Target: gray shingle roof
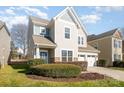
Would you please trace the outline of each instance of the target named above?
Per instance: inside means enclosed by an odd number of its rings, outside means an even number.
[[[100,51],[89,45],[86,46],[88,47],[79,47],[78,50],[80,52],[91,52],[96,53],[100,53]]]
[[[45,26],[49,24],[49,20],[44,19],[32,16],[29,16],[29,17],[34,24],[42,25]]]
[[[4,22],[0,21],[0,28],[1,30],[4,25]]]
[[[42,36],[37,35],[33,35],[33,38],[34,44],[38,45],[44,48],[47,48],[45,47],[50,48],[55,48],[56,46],[57,45],[50,40]]]
[[[111,30],[98,35],[94,35],[93,33],[93,35],[89,35],[88,37],[88,41],[94,40],[97,39],[109,36],[112,36],[117,30],[118,32],[118,28]]]

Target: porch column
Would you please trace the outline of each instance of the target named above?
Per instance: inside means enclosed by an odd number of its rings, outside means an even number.
[[[40,52],[38,46],[36,49],[36,58],[40,58]]]

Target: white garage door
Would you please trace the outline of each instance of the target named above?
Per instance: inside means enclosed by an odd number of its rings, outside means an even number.
[[[88,66],[95,66],[95,62],[96,62],[95,56],[89,55],[87,56]]]
[[[78,57],[78,61],[85,61],[85,55],[79,55]]]
[[[88,63],[88,66],[92,67],[95,66],[96,59],[94,55],[87,55],[87,58],[86,55],[78,55],[78,61],[85,61],[85,59]]]

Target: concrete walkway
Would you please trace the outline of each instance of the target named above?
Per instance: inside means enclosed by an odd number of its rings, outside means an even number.
[[[106,75],[115,79],[122,81],[124,81],[124,71],[115,70],[101,67],[88,67],[88,72],[95,72]]]

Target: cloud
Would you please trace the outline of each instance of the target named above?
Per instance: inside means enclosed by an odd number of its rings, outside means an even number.
[[[6,24],[9,30],[10,31],[13,25],[16,24],[22,23],[27,25],[28,23],[28,17],[29,15],[38,16],[38,17],[47,19],[48,17],[47,13],[43,12],[37,8],[31,7],[8,7],[5,9],[0,9],[0,20],[4,21]],[[19,11],[19,15],[18,13]]]
[[[39,17],[47,19],[48,17],[47,13],[43,12],[36,8],[30,7],[19,7],[18,10],[23,10],[29,15],[33,15],[34,14]]]
[[[28,20],[27,16],[0,16],[0,20],[1,20],[5,22],[6,22],[6,24],[9,30],[11,30],[12,26],[15,24],[20,24],[18,23],[26,24],[27,26]]]
[[[49,8],[47,6],[43,6],[43,8],[48,10]]]
[[[11,9],[6,9],[5,12],[6,14],[15,15],[15,12]]]
[[[123,9],[123,7],[121,6],[110,6],[105,8],[107,12],[116,11],[122,11]]]
[[[111,6],[101,7],[97,6],[96,8],[95,6],[95,12],[105,12],[118,11],[122,11],[124,8],[124,7],[120,6]]]
[[[81,20],[85,23],[96,23],[96,22],[101,20],[101,17],[98,15],[93,14],[89,15],[83,15],[81,16]]]
[[[0,14],[7,15],[15,15],[15,11],[13,9],[15,8],[10,7],[9,8],[2,11],[0,11]]]

